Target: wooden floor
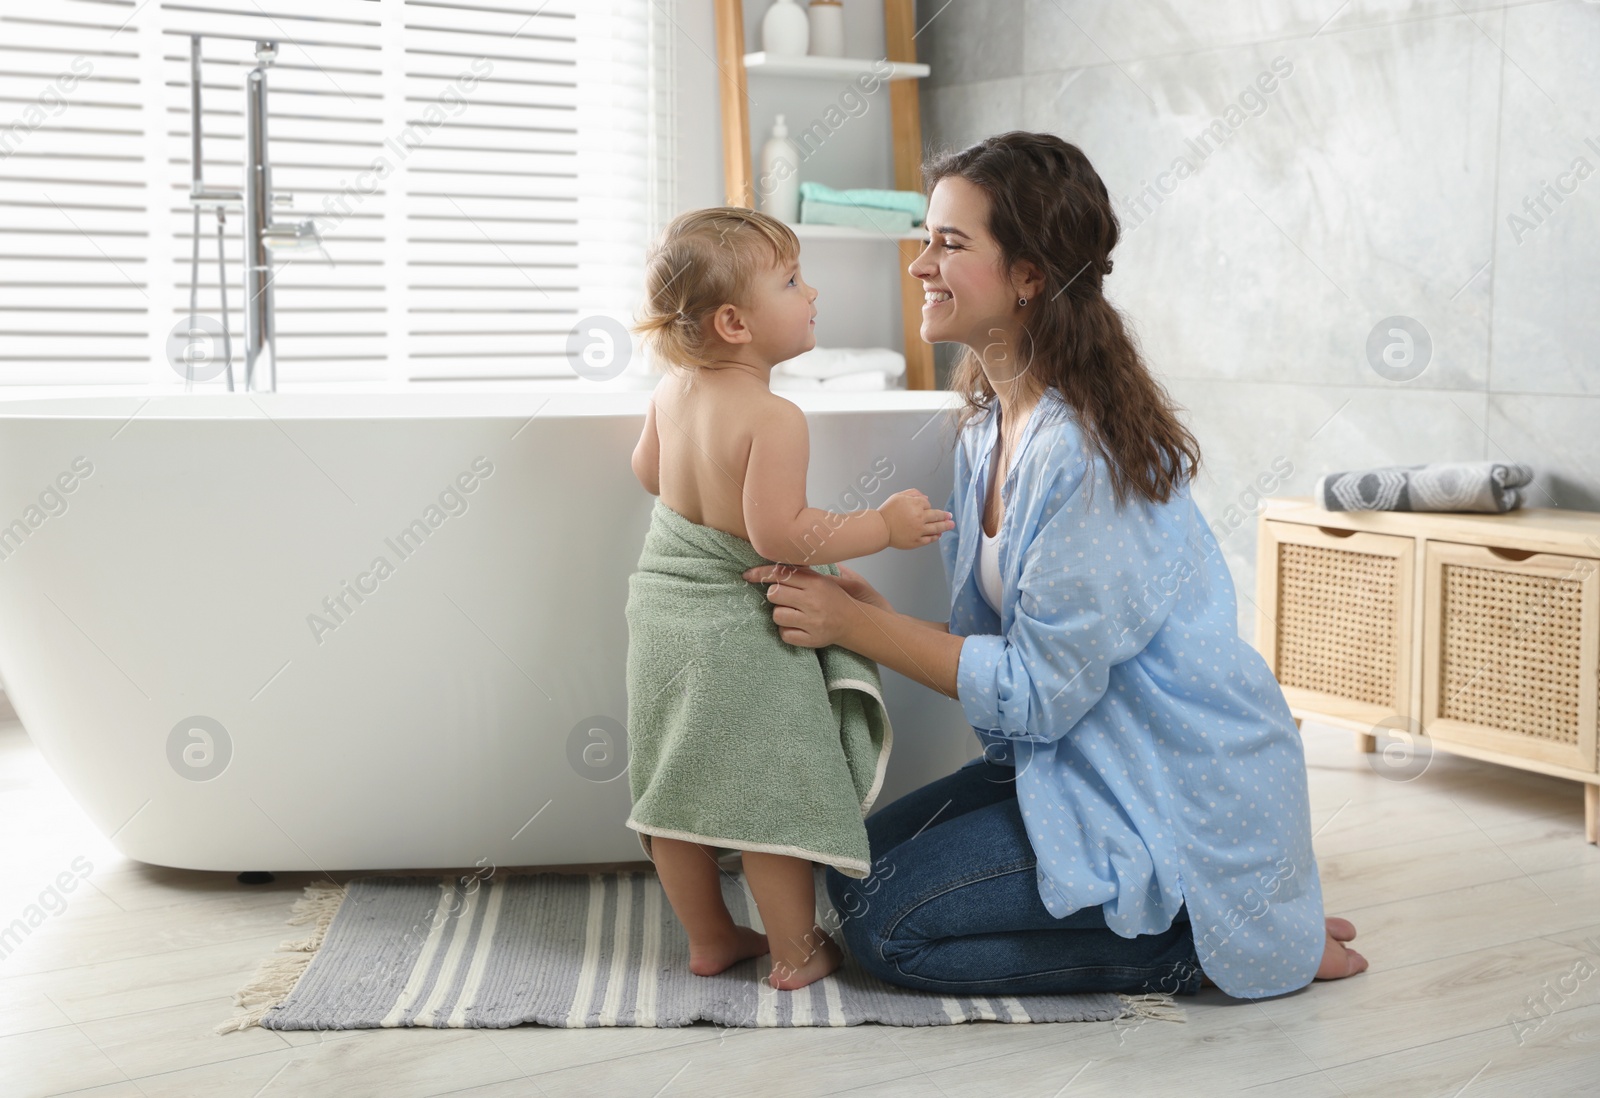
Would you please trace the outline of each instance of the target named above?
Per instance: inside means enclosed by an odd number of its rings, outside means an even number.
[[[17,724],[0,724],[0,834],[4,834],[0,925],[7,923],[80,856],[93,866],[64,911],[52,915],[0,963],[0,1090],[9,1098],[70,1093],[104,1098],[471,1095],[475,1098],[587,1095],[643,1098],[845,1094],[858,1098],[1173,1094],[1529,1096],[1600,1094],[1600,850],[1583,842],[1579,786],[1440,755],[1410,783],[1382,778],[1353,750],[1350,733],[1306,724],[1313,822],[1328,911],[1353,918],[1371,970],[1264,1003],[1231,1001],[1214,990],[1186,999],[1187,1023],[1021,1025],[720,1031],[709,1024],[674,1030],[399,1030],[280,1034],[258,1029],[217,1037],[211,1027],[235,1012],[230,995],[281,940],[302,933],[284,925],[289,905],[310,875],[284,875],[269,887],[245,888],[226,875],[156,869],[122,859],[89,825]]]

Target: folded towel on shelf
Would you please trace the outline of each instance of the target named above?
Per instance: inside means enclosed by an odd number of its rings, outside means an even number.
[[[769,381],[772,391],[876,391],[902,388],[897,379],[893,379],[882,371],[870,371],[847,374],[825,379],[787,375],[774,371]]]
[[[624,610],[630,634],[626,662],[628,773],[633,804],[628,823],[649,855],[653,834],[729,849],[774,851],[823,863],[857,879],[868,876],[871,853],[863,820],[880,791],[893,738],[875,662],[837,645],[809,649],[781,640],[762,587],[742,579],[743,570],[769,562],[746,539],[691,520],[657,500]],[[813,570],[836,577],[839,566],[825,563]]]
[[[806,224],[836,225],[893,235],[908,233],[916,226],[913,216],[902,211],[819,202],[803,199],[800,208],[800,223]]]
[[[1382,510],[1391,511],[1424,511],[1505,512],[1519,507],[1524,499],[1521,489],[1534,477],[1531,467],[1523,463],[1482,461],[1478,462],[1445,462],[1330,473],[1319,478],[1313,492],[1314,502],[1325,510],[1344,511]]]
[[[821,384],[822,391],[875,391],[901,387],[897,384],[891,384],[890,376],[882,371],[863,371],[822,379]]]
[[[851,348],[817,347],[776,365],[774,372],[797,377],[808,377],[822,379],[853,373],[876,371],[892,377],[901,376],[905,371],[905,356],[900,352],[885,348]]]
[[[861,207],[900,211],[911,215],[915,224],[920,224],[926,215],[927,197],[918,191],[859,188],[843,190],[832,188],[817,182],[803,181],[800,185],[801,200],[835,205]]]
[[[770,375],[769,384],[771,391],[820,391],[822,387],[821,381],[814,378],[803,378],[786,375],[774,369]]]

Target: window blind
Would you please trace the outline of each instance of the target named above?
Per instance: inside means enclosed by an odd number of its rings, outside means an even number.
[[[280,252],[275,279],[279,383],[572,377],[567,337],[580,320],[606,315],[626,324],[639,297],[645,246],[672,207],[672,4],[652,0],[54,0],[34,14],[9,5],[0,20],[0,384],[183,382],[169,358],[169,333],[189,318],[191,288],[199,315],[227,321],[239,379],[243,361],[241,214],[227,209],[220,234],[225,270],[219,270],[217,217],[202,209],[197,240],[190,189],[190,35],[201,35],[205,181],[211,188],[243,189],[244,82],[260,39],[277,42],[277,59],[268,67],[269,152],[278,221],[314,220],[326,249]],[[196,244],[199,278],[190,282]]]

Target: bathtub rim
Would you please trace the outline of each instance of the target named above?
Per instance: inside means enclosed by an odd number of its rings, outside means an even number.
[[[541,417],[639,416],[645,413],[652,391],[644,389],[598,390],[579,386],[441,390],[408,386],[287,390],[276,393],[176,392],[131,386],[115,392],[103,387],[24,394],[0,392],[0,421],[169,421],[332,420],[337,421],[502,419]],[[808,414],[865,413],[954,410],[960,406],[959,395],[949,390],[889,390],[850,392],[778,390],[776,394],[787,398]]]

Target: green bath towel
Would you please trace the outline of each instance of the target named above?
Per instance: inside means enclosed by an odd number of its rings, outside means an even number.
[[[763,585],[742,579],[744,569],[770,562],[743,538],[692,521],[657,500],[626,604],[629,780],[634,807],[626,825],[636,830],[648,857],[653,834],[717,847],[785,854],[827,864],[858,880],[869,875],[871,856],[863,820],[881,788],[892,737],[876,663],[837,645],[811,650],[781,640]],[[837,576],[832,564],[814,570]]]

